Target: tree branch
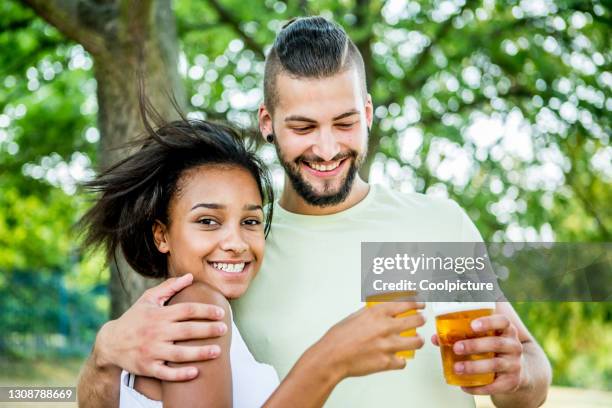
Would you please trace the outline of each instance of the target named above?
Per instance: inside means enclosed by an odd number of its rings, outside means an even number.
[[[26,28],[28,28],[34,19],[32,18],[25,18],[23,19],[18,19],[11,21],[7,22],[5,25],[1,25],[0,27],[0,31],[4,32],[13,31],[17,31]]]
[[[304,16],[306,16],[310,15],[310,11],[307,0],[299,0],[299,9]]]
[[[177,29],[178,35],[182,38],[186,34],[192,31],[204,31],[212,29],[218,27],[218,23],[211,22],[209,23],[200,23],[196,24],[184,22],[179,21],[177,23]]]
[[[0,76],[5,76],[15,74],[22,70],[25,71],[25,69],[39,62],[44,55],[52,52],[60,46],[68,43],[68,41],[63,38],[59,41],[52,40],[46,37],[39,40],[37,49],[30,53],[27,57],[14,60],[11,64],[0,69]]]
[[[462,104],[457,111],[448,112],[456,114],[462,113],[469,109],[475,109],[491,101],[491,99],[482,94],[478,94],[472,102]],[[529,98],[533,96],[533,93],[521,86],[516,85],[510,88],[508,92],[499,96],[503,98]],[[418,123],[419,124],[425,127],[441,120],[441,118],[447,111],[438,116],[435,112],[433,112],[426,116],[422,116]]]
[[[47,22],[55,27],[67,37],[83,45],[84,48],[93,55],[100,55],[105,53],[106,49],[104,38],[96,28],[96,26],[91,24],[91,20],[103,20],[97,13],[96,6],[85,0],[21,0],[37,14]],[[94,16],[99,18],[91,18]]]
[[[497,38],[505,32],[511,33],[519,29],[542,22],[544,19],[540,17],[530,17],[528,18],[516,19],[507,24],[500,24],[495,26],[493,30],[487,33],[478,33],[477,35],[469,34],[465,34],[475,50],[484,49],[488,48],[484,41],[493,38]],[[413,70],[420,65],[422,69],[427,59],[430,57],[432,48],[435,43],[439,43],[443,38],[449,35],[449,31],[452,24],[452,17],[443,23],[443,27],[439,29],[435,37],[431,42],[419,56],[418,60],[413,64]],[[402,85],[399,89],[403,90],[407,89],[411,92],[416,92],[426,84],[432,74],[424,71],[418,78],[411,80],[407,77],[403,80]],[[387,98],[379,104],[383,105],[388,105],[396,99],[395,95],[391,92],[388,98]],[[502,65],[501,61],[491,61],[500,65]],[[467,2],[461,12],[466,9]]]
[[[261,60],[265,59],[265,55],[261,46],[241,28],[239,19],[235,18],[233,14],[228,11],[216,0],[209,0],[209,3],[218,14],[222,22],[230,26],[241,38],[245,44],[245,46],[256,54]]]
[[[609,241],[612,234],[607,229],[604,222],[594,207],[592,201],[588,199],[578,186],[575,184],[573,177],[568,184],[577,198],[581,202],[586,213],[590,215],[594,219],[597,226],[605,241]]]
[[[593,218],[598,229],[605,241],[609,241],[612,236],[612,233],[608,230],[604,221],[593,205],[594,200],[586,195],[584,189],[581,188],[579,180],[577,180],[575,169],[579,168],[579,162],[580,158],[576,156],[584,151],[583,148],[584,141],[580,136],[580,131],[581,125],[576,125],[576,138],[577,136],[576,146],[567,153],[571,166],[571,170],[564,173],[568,185],[578,200],[583,206],[584,211]]]
[[[412,66],[412,70],[421,68],[430,57],[433,47],[437,45],[440,41],[446,37],[451,30],[453,22],[453,18],[458,15],[462,14],[464,10],[465,10],[475,2],[474,0],[468,0],[457,12],[444,21],[428,45],[425,47]],[[409,80],[404,81],[404,89],[418,90],[422,87],[429,77],[428,75],[423,75],[421,78],[414,82]]]
[[[608,27],[612,24],[612,19],[609,15],[598,15],[593,12],[592,5],[588,2],[574,1],[576,2],[571,2],[567,5],[567,9],[561,11],[567,11],[569,12],[574,11],[578,11],[590,14],[593,19],[604,25]]]
[[[121,0],[119,6],[120,21],[122,22],[121,26],[125,31],[121,33],[120,38],[127,39],[141,45],[145,43],[147,36],[147,32],[153,22],[152,19],[152,14],[153,0],[140,0],[136,1],[130,0]]]

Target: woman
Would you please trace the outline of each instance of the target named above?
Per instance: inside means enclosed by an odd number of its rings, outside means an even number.
[[[229,331],[213,341],[221,347],[220,358],[198,363],[199,377],[187,382],[166,382],[122,372],[121,407],[215,407],[291,406],[299,402],[300,406],[321,406],[334,388],[343,378],[403,367],[406,363],[394,353],[423,343],[421,339],[400,337],[399,332],[425,323],[420,314],[405,318],[392,318],[400,312],[423,305],[410,302],[390,303],[360,310],[334,326],[314,345],[305,352],[281,384],[273,368],[254,360],[234,324],[228,299],[241,297],[258,271],[264,255],[265,238],[270,228],[273,194],[267,171],[255,154],[243,144],[236,131],[227,126],[201,121],[183,119],[163,125],[156,129],[146,124],[148,136],[136,144],[139,150],[99,175],[88,187],[101,195],[81,221],[86,230],[86,246],[103,246],[111,258],[120,248],[126,260],[136,272],[146,277],[163,278],[192,274],[195,282],[167,302],[168,307],[181,302],[199,302],[218,305],[225,309],[225,321]],[[197,346],[213,342],[207,339],[182,343]]]

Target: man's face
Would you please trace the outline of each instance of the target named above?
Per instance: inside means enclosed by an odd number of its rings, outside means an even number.
[[[260,128],[264,136],[271,133],[275,134],[275,145],[279,159],[284,168],[293,188],[308,204],[323,207],[337,204],[345,200],[350,191],[358,169],[363,162],[367,153],[368,130],[372,120],[372,104],[369,95],[363,95],[360,79],[355,68],[327,78],[293,78],[282,73],[277,77],[278,102],[272,117],[263,105],[259,110]]]

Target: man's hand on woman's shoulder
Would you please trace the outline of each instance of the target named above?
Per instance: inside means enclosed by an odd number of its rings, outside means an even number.
[[[216,338],[227,332],[228,327],[222,320],[226,312],[219,306],[191,302],[179,303],[164,307],[165,302],[193,282],[193,276],[188,274],[177,278],[170,278],[159,285],[146,291],[122,316],[105,324],[98,333],[93,357],[97,367],[102,368],[110,366],[116,366],[138,375],[153,377],[167,381],[183,381],[195,378],[198,373],[196,368],[191,366],[169,367],[164,363],[169,362],[179,363],[195,362],[213,359],[219,356],[219,347],[213,343],[199,347],[175,345],[175,341],[182,340]]]

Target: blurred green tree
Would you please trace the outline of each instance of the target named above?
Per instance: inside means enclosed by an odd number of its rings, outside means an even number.
[[[180,1],[76,0],[6,0],[0,6],[0,185],[3,209],[0,218],[0,248],[3,271],[19,265],[49,270],[75,248],[68,231],[87,204],[75,186],[92,175],[93,165],[104,167],[125,153],[114,148],[140,133],[135,72],[143,66],[149,97],[165,117],[175,115],[164,91],[171,91],[190,117],[230,120],[248,128],[256,125],[255,111],[262,98],[261,83],[265,51],[284,22],[297,15],[321,14],[342,23],[363,53],[377,120],[370,136],[370,153],[361,174],[373,182],[389,184],[401,190],[448,196],[458,201],[475,221],[486,241],[610,241],[612,232],[612,188],[612,148],[609,144],[612,83],[609,4],[601,1],[563,0],[412,0],[278,1],[247,2],[235,0]],[[580,343],[581,353],[590,362],[610,339],[611,304],[516,305],[552,357],[558,382],[573,383],[571,350],[579,341],[561,341],[552,324],[561,324],[553,316],[571,316],[571,336],[585,340],[584,330],[603,330],[604,336]],[[148,285],[134,274],[125,274],[127,293],[122,290],[114,265],[110,272],[111,316],[118,316]],[[37,213],[37,226],[24,229],[31,220],[19,216],[33,196],[51,210]],[[281,172],[271,149],[264,147],[261,152],[279,180]],[[605,372],[589,383],[611,382],[610,364]]]

